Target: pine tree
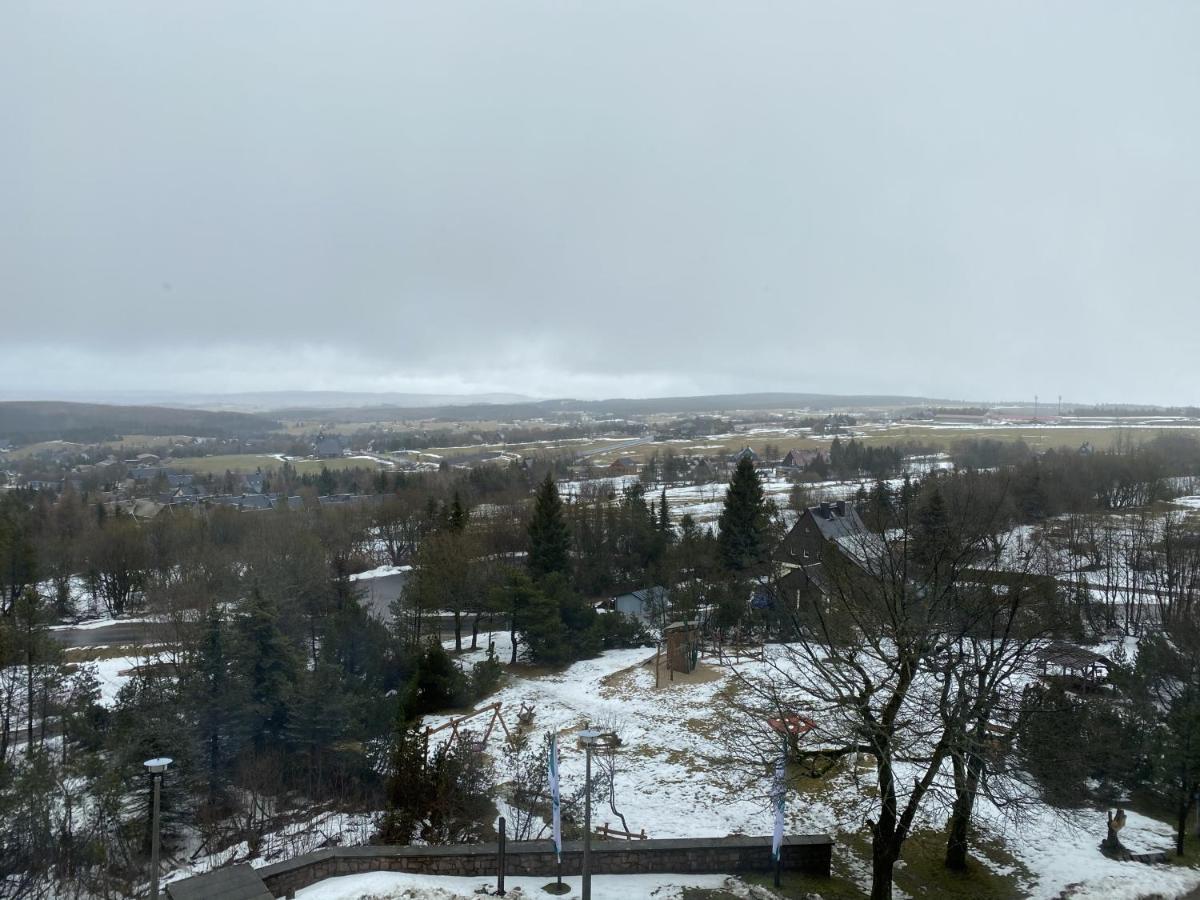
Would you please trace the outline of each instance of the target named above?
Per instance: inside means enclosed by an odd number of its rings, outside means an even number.
[[[950,522],[945,502],[940,491],[935,488],[922,503],[918,511],[912,537],[914,559],[930,569],[936,569],[939,563],[951,550],[952,539]]]
[[[447,527],[451,532],[460,533],[464,531],[468,522],[469,514],[465,507],[462,503],[458,492],[455,491],[452,502],[447,515]]]
[[[193,708],[200,746],[197,760],[206,782],[206,802],[213,806],[221,800],[227,780],[227,763],[236,750],[239,729],[236,719],[243,706],[239,683],[231,679],[226,650],[226,630],[219,606],[214,604],[205,616],[204,633],[183,695]]]
[[[664,487],[661,492],[659,502],[659,507],[658,526],[659,530],[665,534],[671,534],[666,488]]]
[[[386,789],[387,809],[382,822],[380,837],[383,842],[391,844],[409,844],[422,820],[431,801],[432,789],[426,773],[426,763],[418,719],[409,719],[402,709],[397,721],[389,760],[391,772]]]
[[[277,607],[256,588],[252,592],[248,609],[239,622],[242,643],[239,663],[248,694],[249,731],[254,737],[255,748],[261,750],[284,736],[288,716],[287,696],[295,679],[295,662],[292,650],[279,628]]]
[[[533,514],[528,531],[530,542],[528,561],[529,570],[536,578],[555,572],[569,575],[571,537],[565,521],[562,502],[551,473],[547,475],[537,490]]]
[[[724,506],[719,519],[719,545],[723,563],[729,571],[738,572],[760,565],[766,561],[769,553],[769,519],[767,503],[759,477],[751,461],[742,457],[736,468],[726,493]]]

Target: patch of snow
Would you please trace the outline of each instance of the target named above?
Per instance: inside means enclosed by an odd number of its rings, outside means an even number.
[[[488,893],[495,888],[495,879],[373,872],[328,879],[296,892],[297,900],[418,900],[474,900],[482,893]],[[652,898],[656,900],[676,900],[682,896],[684,888],[722,889],[749,897],[744,884],[738,879],[723,875],[598,875],[591,878],[591,895],[594,900],[630,900],[634,898]],[[549,876],[508,876],[504,885],[510,898],[550,896],[541,891],[544,885],[555,880]],[[565,898],[579,898],[582,880],[577,876],[564,876],[563,881],[573,889]]]
[[[377,568],[354,574],[350,576],[350,581],[366,580],[411,572],[413,567],[410,565],[382,565]]]
[[[85,621],[77,624],[66,624],[49,626],[49,631],[64,630],[92,630],[120,624],[135,624],[156,621],[149,617],[113,617],[109,617]]]

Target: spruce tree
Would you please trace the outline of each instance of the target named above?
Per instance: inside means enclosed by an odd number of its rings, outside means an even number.
[[[288,719],[287,697],[295,680],[296,664],[292,649],[280,629],[278,607],[256,587],[253,591],[246,612],[240,617],[239,628],[241,641],[239,669],[248,693],[248,729],[252,736],[255,748],[261,750],[283,739]]]
[[[389,760],[390,773],[386,789],[386,811],[381,824],[380,840],[390,844],[410,844],[431,802],[433,789],[427,773],[424,746],[418,719],[409,718],[403,707],[397,719]]]
[[[469,513],[461,501],[459,493],[455,491],[447,516],[447,529],[452,532],[461,533],[465,530],[469,517]]]
[[[533,514],[528,531],[530,542],[528,565],[531,574],[538,578],[556,572],[569,575],[571,537],[565,520],[562,502],[552,475],[548,474],[537,490]]]
[[[744,457],[738,463],[726,493],[724,507],[720,516],[718,541],[724,566],[731,572],[741,572],[765,563],[769,554],[769,519],[767,503],[759,477],[751,461]]]

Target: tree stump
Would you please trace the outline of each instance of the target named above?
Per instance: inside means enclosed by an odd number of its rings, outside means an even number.
[[[1119,839],[1119,833],[1126,823],[1126,815],[1123,808],[1118,807],[1115,812],[1109,811],[1107,818],[1107,834],[1100,848],[1106,853],[1114,855],[1124,853],[1125,849]]]

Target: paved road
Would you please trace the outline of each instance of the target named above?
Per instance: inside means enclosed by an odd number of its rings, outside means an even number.
[[[608,446],[578,454],[578,458],[582,459],[592,456],[613,451],[619,451],[653,442],[653,437],[642,437],[625,442],[612,444]]]
[[[63,646],[69,648],[91,646],[111,646],[138,645],[168,641],[171,637],[173,627],[170,623],[152,622],[116,622],[112,624],[95,628],[60,628],[50,631],[51,638]]]

